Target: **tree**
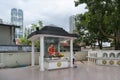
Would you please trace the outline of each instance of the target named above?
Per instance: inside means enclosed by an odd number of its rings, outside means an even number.
[[[43,24],[41,20],[40,21],[39,19],[38,24],[31,24],[31,32],[36,31],[36,27],[37,28],[41,29],[43,26]],[[35,42],[35,46],[36,46],[38,51],[39,51],[40,43],[41,42],[37,41]]]
[[[103,35],[99,33],[101,33],[98,29],[97,31],[97,26],[95,27],[90,27],[90,24],[88,22],[89,19],[88,12],[84,13],[86,14],[81,14],[77,15],[75,20],[76,28],[76,32],[78,32],[79,36],[78,40],[81,42],[81,40],[83,44],[84,42],[87,46],[91,45],[91,47],[95,48],[95,43],[98,42],[99,44],[99,48],[102,49],[102,42],[104,41],[108,41],[108,39]]]
[[[115,40],[115,49],[120,49],[120,45],[119,47],[120,43],[120,1],[118,0],[77,0],[79,1],[75,1],[75,6],[77,6],[84,3],[87,5],[86,7],[88,10],[89,11],[84,14],[88,13],[86,14],[88,14],[86,23],[87,25],[87,29],[88,27],[89,31],[94,30],[99,32],[99,34],[101,34],[107,38],[111,38]]]
[[[43,24],[41,20],[40,21],[39,19],[38,24],[31,24],[31,26],[26,28],[25,27],[25,31],[24,34],[25,34],[24,38],[20,38],[20,44],[23,45],[31,45],[31,40],[30,42],[27,38],[30,33],[34,31],[36,31],[37,26],[39,29],[42,28]],[[40,45],[39,41],[37,41],[36,40],[35,45],[37,48],[38,50],[40,46]]]
[[[31,45],[31,41],[30,41],[26,38],[20,38],[20,43],[18,44],[25,45]]]
[[[43,24],[41,20],[40,21],[39,19],[38,24],[31,24],[31,26],[30,27],[26,27],[24,33],[25,37],[24,35],[24,38],[27,38],[29,34],[35,31],[36,31],[37,26],[40,30],[42,28]]]
[[[43,25],[42,20],[41,22],[39,19],[38,24],[31,24],[31,32],[36,31],[37,26],[39,29],[42,28]]]

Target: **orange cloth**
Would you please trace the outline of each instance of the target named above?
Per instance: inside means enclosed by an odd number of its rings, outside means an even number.
[[[55,50],[54,46],[50,46],[48,49],[49,56],[50,55],[55,55]]]

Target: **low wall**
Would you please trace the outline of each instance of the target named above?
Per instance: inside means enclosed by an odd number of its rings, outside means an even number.
[[[88,61],[92,62],[99,65],[105,65],[116,66],[120,66],[120,50],[98,50],[94,51],[90,50],[88,53]]]
[[[25,52],[23,53],[0,53],[0,68],[1,66],[4,67],[11,67],[22,66],[26,66],[31,64],[31,53],[29,52]],[[35,64],[38,64],[39,57],[39,53],[35,53]]]
[[[83,51],[79,52],[75,52],[75,56],[74,54],[75,58],[75,60],[79,61],[80,60],[86,60],[87,58],[88,52],[86,51]],[[70,56],[70,52],[62,52],[60,53],[64,53],[64,57],[67,58],[71,57]]]
[[[9,67],[24,66],[31,65],[31,52],[22,52],[24,53],[20,52],[22,53],[18,52],[20,53],[0,53],[0,67]],[[81,60],[86,59],[87,53],[88,52],[83,51],[85,52],[76,52],[75,56],[75,60]],[[39,63],[39,57],[40,53],[38,52],[36,52],[35,55],[35,64],[38,65]],[[69,58],[70,56],[70,52],[60,52],[63,53],[65,58]]]

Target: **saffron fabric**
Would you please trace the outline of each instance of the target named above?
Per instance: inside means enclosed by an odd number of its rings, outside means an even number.
[[[52,44],[49,48],[48,46],[48,52],[50,56],[55,55],[55,49],[53,45]]]

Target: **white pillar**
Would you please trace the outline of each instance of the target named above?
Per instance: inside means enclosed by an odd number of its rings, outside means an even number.
[[[34,51],[35,53],[34,48],[34,41],[32,41],[32,46],[31,59],[31,66],[34,66],[35,64],[35,56]]]
[[[71,39],[70,42],[70,67],[73,67],[73,39]]]
[[[91,48],[88,52],[88,63],[90,61],[91,63],[91,56],[92,50]]]
[[[41,36],[40,39],[40,55],[39,59],[40,71],[44,71],[44,36]]]

